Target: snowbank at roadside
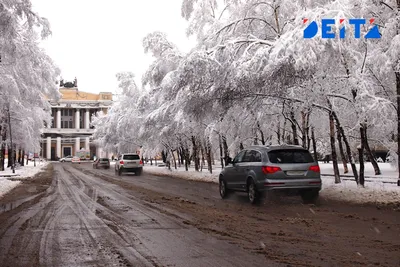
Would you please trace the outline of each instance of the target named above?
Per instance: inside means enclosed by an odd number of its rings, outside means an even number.
[[[17,186],[21,182],[19,181],[14,181],[6,179],[0,179],[0,198],[7,193]]]
[[[366,175],[377,178],[370,178],[374,181],[365,183],[365,188],[358,187],[354,181],[342,180],[341,184],[335,184],[333,176],[324,176],[324,174],[328,174],[333,173],[332,164],[326,164],[322,163],[320,164],[322,175],[322,188],[320,195],[325,198],[334,200],[345,201],[356,203],[374,203],[381,204],[400,203],[400,188],[395,184],[383,183],[380,176],[375,176],[372,167],[366,167]],[[197,181],[218,183],[218,179],[221,168],[220,166],[216,167],[211,175],[205,168],[202,172],[196,172],[192,167],[186,172],[183,166],[176,170],[172,167],[170,171],[165,167],[161,167],[145,165],[144,172],[149,174],[166,176],[183,179]],[[388,163],[381,163],[380,165],[383,177],[388,177],[394,181],[397,181],[397,173]],[[341,174],[343,174],[343,170],[341,170]]]
[[[202,172],[196,172],[193,168],[188,171],[186,171],[184,167],[179,168],[176,170],[172,167],[170,171],[168,168],[164,167],[151,166],[145,165],[144,170],[144,172],[155,175],[163,175],[171,177],[184,179],[189,180],[207,182],[211,182],[218,183],[218,179],[221,169],[221,168],[214,170],[212,174],[206,169],[205,170],[204,168]]]
[[[378,163],[381,173],[381,175],[375,175],[375,173],[372,164],[368,162],[365,163],[365,168],[364,172],[366,177],[380,178],[384,177],[385,178],[392,178],[396,180],[397,182],[398,173],[394,167],[389,163]],[[332,163],[323,163],[319,162],[320,169],[322,174],[332,174],[333,176],[333,167]],[[339,167],[339,171],[341,175],[352,176],[352,172],[350,164],[348,164],[349,173],[345,174],[344,175],[344,171],[343,164],[339,163],[338,165]],[[357,169],[359,172],[359,164],[356,164]]]
[[[4,171],[0,172],[0,197],[1,197],[14,188],[20,183],[20,181],[16,181],[11,179],[24,179],[35,176],[35,175],[43,170],[48,164],[47,162],[37,162],[35,167],[33,162],[29,162],[29,165],[27,165],[16,168],[15,173],[16,174],[13,174],[11,168],[8,168]],[[6,162],[5,166],[8,163]]]
[[[334,184],[334,177],[330,177],[322,176],[322,189],[320,195],[328,199],[358,203],[393,204],[400,204],[400,187],[395,184],[383,183],[377,179],[371,182],[366,182],[364,188],[357,186],[356,181],[342,180],[340,184]]]

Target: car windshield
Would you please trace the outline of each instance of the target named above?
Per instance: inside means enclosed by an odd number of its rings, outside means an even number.
[[[128,160],[138,160],[141,158],[137,155],[125,155],[124,154],[123,159]]]
[[[298,149],[283,149],[281,150],[275,150],[268,152],[269,161],[272,163],[310,163],[314,162],[314,160],[310,153],[306,150]]]

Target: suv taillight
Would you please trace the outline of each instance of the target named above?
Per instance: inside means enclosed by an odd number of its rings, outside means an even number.
[[[312,165],[314,166],[310,166],[309,169],[310,171],[314,171],[315,172],[320,173],[320,167],[317,165]]]
[[[143,161],[141,159],[139,163],[141,166],[143,163]]]
[[[124,161],[122,160],[119,162],[122,166],[124,163]]]
[[[281,168],[280,167],[272,166],[263,166],[262,169],[263,173],[266,174],[272,174],[276,172],[281,171]]]

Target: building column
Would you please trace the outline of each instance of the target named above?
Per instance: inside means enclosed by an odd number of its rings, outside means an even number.
[[[85,114],[85,129],[89,129],[90,127],[89,128],[90,124],[90,116],[89,109],[86,109]]]
[[[75,156],[77,153],[80,149],[80,137],[76,137],[75,140]]]
[[[51,137],[49,137],[51,136],[47,137],[46,148],[46,158],[49,160],[51,160]]]
[[[57,113],[56,118],[57,121],[56,122],[57,128],[59,129],[63,128],[61,126],[61,109],[57,109]]]
[[[80,111],[81,110],[77,109],[75,111],[75,129],[80,129]]]
[[[61,158],[61,137],[57,137],[56,150],[56,156],[59,158]]]
[[[90,137],[86,137],[85,140],[85,150],[88,151],[90,150]]]

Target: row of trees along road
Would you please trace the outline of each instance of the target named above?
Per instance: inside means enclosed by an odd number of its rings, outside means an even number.
[[[0,102],[0,139],[1,143],[0,154],[0,171],[5,170],[5,152],[7,146],[9,153],[8,167],[11,167],[16,160],[17,150],[19,155],[18,161],[23,165],[24,161],[22,155],[29,151],[40,151],[41,130],[45,124],[50,125],[51,121],[50,106],[44,96],[56,99],[59,97],[56,82],[59,71],[55,66],[52,61],[38,45],[38,40],[45,38],[51,33],[48,21],[32,11],[31,2],[27,0],[0,0]]]
[[[396,97],[400,92],[400,0],[377,1],[373,0],[302,1],[280,0],[250,0],[246,1],[228,0],[182,0],[182,15],[189,23],[187,34],[197,37],[197,46],[188,53],[183,53],[161,32],[150,33],[143,40],[144,51],[152,55],[154,60],[143,77],[141,86],[135,85],[133,73],[121,73],[117,75],[120,85],[120,97],[107,115],[99,115],[95,122],[96,130],[95,137],[111,150],[127,151],[139,144],[145,148],[145,156],[154,157],[159,150],[174,155],[173,151],[177,151],[180,163],[192,161],[197,171],[205,161],[211,173],[214,159],[220,157],[222,167],[226,163],[226,159],[242,148],[252,144],[287,143],[300,145],[311,150],[316,158],[318,154],[332,154],[336,183],[340,183],[338,164],[339,157],[346,171],[350,170],[358,184],[364,185],[363,163],[358,171],[354,160],[363,159],[364,152],[372,163],[376,174],[381,174],[370,147],[378,145],[389,149],[398,166],[397,154],[399,150],[400,126],[400,98]],[[339,19],[345,18],[346,39],[303,38],[303,18],[320,23],[321,18],[336,18],[337,24],[331,29],[338,33]],[[381,39],[354,39],[354,27],[348,24],[347,18],[374,18],[374,25],[378,25]],[[373,25],[367,25],[362,28],[362,35]]]

